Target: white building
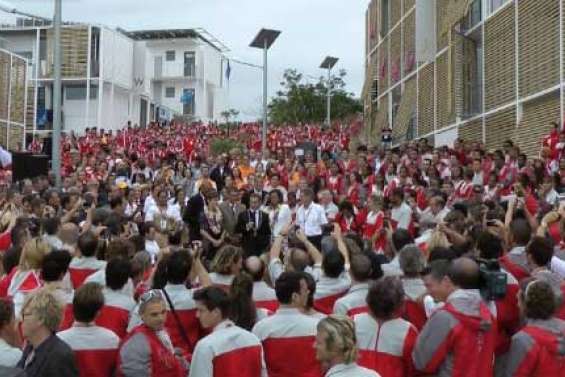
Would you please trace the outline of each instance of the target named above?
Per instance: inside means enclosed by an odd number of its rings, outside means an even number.
[[[153,120],[170,119],[175,116],[186,115],[196,120],[213,121],[219,118],[224,105],[225,96],[223,52],[228,51],[225,46],[202,29],[143,31],[132,31],[114,30],[101,25],[67,24],[62,29],[63,130],[80,132],[89,127],[112,129],[122,128],[127,122],[144,125]],[[50,23],[19,19],[16,25],[0,26],[1,46],[28,59],[28,115],[26,129],[28,135],[48,133],[51,128],[52,108],[53,60],[53,33]],[[191,93],[184,96],[185,104],[180,101],[186,91]]]
[[[143,90],[147,91],[155,104],[156,113],[169,115],[171,112],[206,121],[219,119],[226,99],[226,85],[224,76],[225,68],[225,60],[222,53],[228,50],[224,45],[202,29],[183,29],[181,30],[155,30],[127,32],[126,34],[135,41],[134,65],[135,69],[135,77],[138,83],[143,76],[145,80],[141,85]],[[184,94],[185,102],[180,102]]]

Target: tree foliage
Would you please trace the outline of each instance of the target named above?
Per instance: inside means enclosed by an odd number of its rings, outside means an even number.
[[[272,123],[279,124],[287,122],[295,124],[299,122],[320,123],[326,119],[327,99],[327,79],[322,76],[318,78],[317,82],[311,82],[295,69],[286,69],[281,84],[282,89],[278,91],[276,97],[272,99],[269,105],[269,116]],[[345,91],[345,84],[346,70],[340,70],[337,75],[332,75],[330,82],[332,93],[331,115],[332,119],[342,119],[363,111],[360,99],[354,98],[354,94]]]

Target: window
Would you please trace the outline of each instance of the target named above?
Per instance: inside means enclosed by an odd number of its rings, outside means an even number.
[[[174,50],[170,50],[172,51],[166,51],[166,61],[175,61],[175,59],[176,55]]]
[[[66,100],[86,100],[86,86],[66,86],[65,89],[65,96]],[[96,99],[98,92],[98,88],[91,85],[90,92],[90,99]]]
[[[195,76],[195,53],[193,52],[185,52],[184,55],[184,76],[187,77],[191,77]]]
[[[483,50],[481,44],[481,34],[479,30],[463,40],[463,62],[462,70],[463,80],[464,118],[472,117],[482,111],[482,58]]]
[[[464,20],[463,24],[465,29],[468,30],[472,29],[475,26],[482,20],[482,0],[473,0],[469,8],[469,11]]]
[[[381,3],[381,28],[380,32],[382,37],[386,36],[388,32],[390,27],[389,23],[390,17],[390,1],[388,0],[382,0]]]
[[[489,0],[490,9],[490,13],[492,13],[496,11],[499,8],[510,0]]]
[[[183,115],[194,115],[195,113],[195,89],[184,89],[183,91],[183,95],[181,99],[183,104]]]
[[[165,88],[165,97],[168,98],[174,98],[175,96],[175,88],[173,87],[169,87]]]

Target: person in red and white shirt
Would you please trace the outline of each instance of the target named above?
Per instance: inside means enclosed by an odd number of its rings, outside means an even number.
[[[112,331],[122,339],[126,334],[130,317],[130,314],[136,305],[132,295],[130,296],[123,291],[124,286],[128,283],[131,266],[130,261],[120,257],[115,257],[108,262],[105,272],[106,282],[106,287],[103,291],[105,300],[105,304],[96,320],[97,325],[108,329]]]
[[[392,208],[391,213],[391,218],[393,226],[397,229],[404,229],[409,230],[412,224],[412,210],[408,204],[404,200],[404,193],[402,189],[396,189],[392,192],[391,199]]]
[[[358,365],[356,362],[358,349],[356,343],[355,325],[351,319],[345,316],[336,315],[332,315],[323,319],[318,323],[315,348],[316,348],[316,357],[323,366],[325,372],[324,377],[381,377],[376,372]]]
[[[377,372],[383,377],[409,377],[414,375],[414,369],[412,361],[412,353],[418,334],[414,326],[400,317],[402,313],[405,294],[400,278],[389,276],[381,279],[371,286],[367,298],[367,303],[369,307],[369,313],[360,314],[354,317],[355,329],[357,337],[357,345],[360,351],[359,364]]]
[[[192,353],[196,344],[201,337],[203,332],[198,321],[196,303],[194,299],[195,290],[186,288],[186,284],[192,270],[194,275],[198,277],[200,284],[205,287],[212,285],[208,274],[201,262],[200,258],[193,258],[186,250],[178,250],[170,255],[166,263],[166,269],[167,283],[163,290],[168,295],[170,300],[165,327],[171,338],[174,347],[181,350],[187,355]],[[170,307],[171,302],[174,307],[177,319],[183,327],[182,331]]]
[[[94,321],[104,304],[104,297],[101,286],[95,283],[87,283],[77,290],[73,299],[73,313],[75,320],[74,326],[67,330],[58,333],[57,336],[69,345],[73,351],[79,371],[80,377],[106,377],[114,374],[116,366],[116,359],[120,340],[118,336],[109,330],[95,325]]]
[[[208,287],[195,292],[194,296],[197,306],[197,316],[203,328],[212,330],[211,334],[200,340],[195,348],[190,369],[190,377],[226,377],[230,376],[251,377],[267,376],[263,355],[263,350],[260,340],[253,334],[235,325],[228,317],[230,306],[230,297],[219,287]]]
[[[367,312],[367,306],[366,299],[369,288],[369,280],[371,276],[371,262],[368,256],[362,254],[358,254],[351,257],[351,264],[349,272],[352,284],[350,289],[347,294],[336,301],[334,305],[333,311],[335,314],[346,315],[352,317],[357,314]]]
[[[73,258],[69,266],[69,272],[72,285],[74,289],[78,289],[83,284],[87,277],[100,270],[105,269],[106,265],[106,261],[98,260],[95,255],[98,247],[98,239],[94,233],[89,231],[80,235],[78,242],[78,248],[80,255]]]
[[[321,376],[320,366],[315,357],[314,346],[318,319],[305,315],[302,311],[306,306],[309,292],[307,282],[302,272],[283,272],[275,282],[275,290],[280,306],[275,314],[260,321],[253,327],[253,332],[262,342],[267,370],[270,377]]]

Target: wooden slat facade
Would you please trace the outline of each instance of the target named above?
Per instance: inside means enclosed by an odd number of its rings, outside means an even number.
[[[480,142],[484,139],[489,149],[501,148],[503,140],[512,138],[529,155],[538,153],[540,136],[548,132],[549,122],[561,120],[565,114],[560,114],[560,102],[565,102],[565,89],[543,94],[560,83],[560,50],[565,51],[565,37],[559,47],[559,21],[565,31],[565,15],[559,15],[560,4],[565,10],[565,0],[529,0],[509,1],[493,14],[487,14],[483,8],[484,25],[475,28],[470,37],[464,37],[465,27],[471,27],[470,21],[477,13],[468,14],[472,0],[435,0],[437,53],[447,47],[448,51],[428,62],[421,62],[409,68],[409,55],[415,53],[416,23],[415,0],[391,0],[390,26],[398,26],[384,37],[375,58],[370,59],[371,69],[367,70],[367,80],[378,78],[378,95],[383,97],[378,103],[378,112],[368,108],[373,134],[388,120],[388,100],[392,95],[391,86],[396,83],[391,74],[398,59],[402,59],[404,69],[401,75],[403,92],[399,107],[394,119],[393,133],[396,140],[406,134],[408,113],[406,104],[410,88],[416,87],[413,102],[418,111],[416,129],[419,137],[450,127],[457,126],[459,135],[466,140]],[[379,13],[382,0],[372,0],[370,6],[373,11]],[[520,124],[516,126],[518,107],[521,112]],[[437,67],[436,87],[434,91],[434,67]],[[405,80],[415,70],[419,71],[413,79]],[[396,24],[403,13],[401,25]],[[535,99],[524,102],[531,95]],[[465,19],[465,26],[459,22]],[[469,117],[475,120],[465,122]],[[485,122],[483,135],[483,118]]]
[[[516,109],[513,107],[510,108],[491,115],[486,118],[486,147],[490,150],[502,148],[503,142],[508,139],[511,139],[516,123]]]
[[[526,97],[558,84],[560,79],[559,68],[559,2],[555,0],[519,0],[518,5],[518,16],[519,26],[518,30],[519,62],[519,91],[521,97]]]
[[[473,142],[483,142],[483,123],[482,118],[475,120],[471,121],[459,127],[458,131],[459,137],[466,141]]]
[[[88,35],[88,26],[73,26],[62,28],[61,33],[62,65],[61,69],[63,77],[87,77],[88,48],[89,44]],[[53,29],[47,29],[47,49],[48,63],[47,76],[50,77],[53,75]]]
[[[430,64],[419,71],[418,108],[418,135],[421,136],[434,131],[434,98],[435,94],[434,89],[434,64]]]
[[[520,146],[521,151],[532,157],[537,156],[540,150],[541,142],[543,136],[548,134],[552,127],[550,123],[560,119],[560,103],[559,90],[547,95],[527,102],[523,104],[522,117],[520,123],[514,131],[512,139]]]
[[[485,27],[485,87],[485,106],[487,111],[491,110],[510,102],[516,100],[515,87],[516,83],[515,72],[515,26],[514,5],[509,5],[497,14],[497,16],[487,21]]]

